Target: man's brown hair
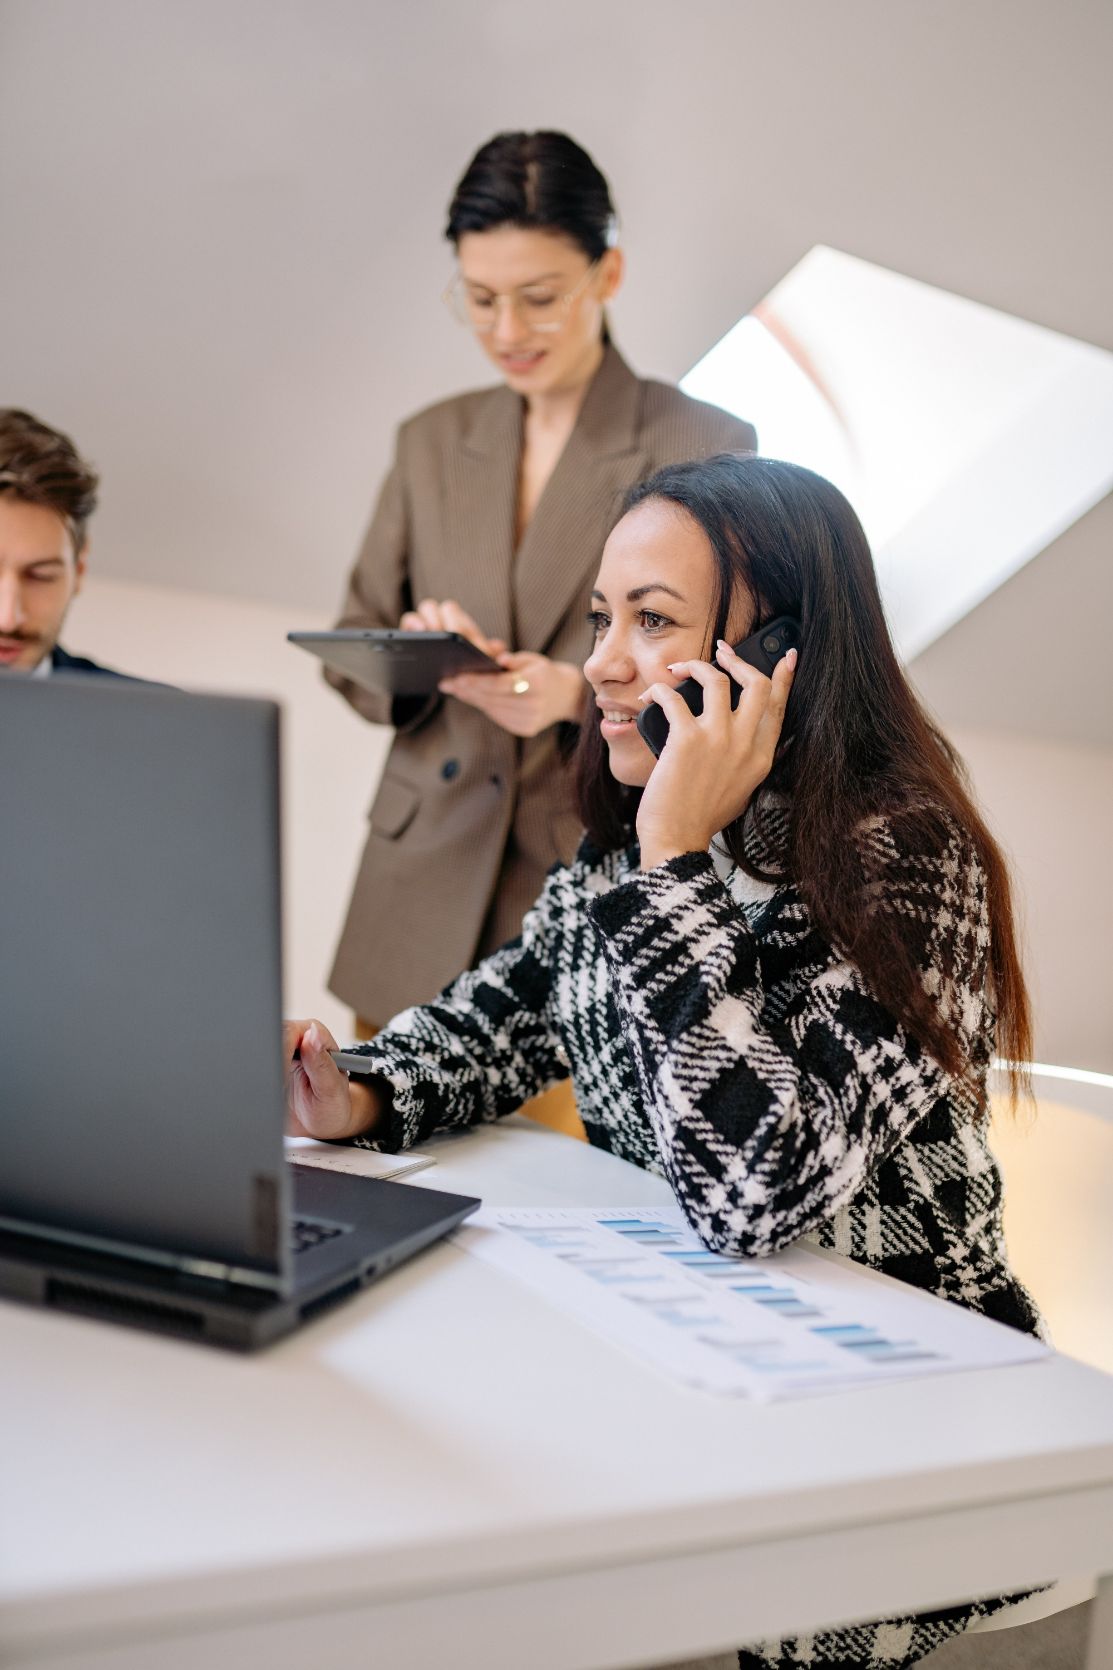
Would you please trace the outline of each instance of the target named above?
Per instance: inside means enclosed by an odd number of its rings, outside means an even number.
[[[0,408],[0,493],[50,509],[63,519],[71,534],[76,556],[85,547],[87,522],[96,507],[99,476],[79,454],[70,438],[36,419],[32,414],[16,408]]]

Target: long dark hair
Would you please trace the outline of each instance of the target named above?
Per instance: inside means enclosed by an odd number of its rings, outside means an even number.
[[[499,133],[477,151],[457,185],[449,209],[445,235],[455,246],[465,232],[482,232],[505,224],[561,233],[581,248],[591,262],[596,262],[615,241],[616,215],[607,181],[588,153],[565,133],[553,131]]]
[[[898,662],[889,634],[866,536],[850,504],[829,481],[799,466],[750,454],[727,454],[663,469],[628,494],[624,512],[648,500],[667,500],[695,520],[709,539],[715,570],[714,601],[706,648],[725,633],[732,599],[742,588],[755,603],[758,625],[782,614],[796,617],[801,627],[800,659],[772,771],[740,818],[721,837],[738,866],[762,880],[779,879],[757,868],[745,837],[784,802],[788,808],[784,864],[819,931],[857,965],[879,999],[949,1072],[959,1077],[972,1070],[950,1018],[926,992],[916,958],[916,926],[895,913],[868,908],[869,879],[855,832],[877,815],[898,820],[904,838],[938,846],[950,825],[961,829],[984,871],[990,934],[989,970],[999,1053],[1014,1064],[1031,1056],[1030,1012],[1020,961],[1006,864],[972,797],[961,761],[916,698]],[[619,785],[611,775],[598,726],[582,726],[577,765],[581,814],[591,840],[612,851],[632,840],[640,791]],[[1013,1071],[1013,1092],[1026,1087],[1023,1071]]]

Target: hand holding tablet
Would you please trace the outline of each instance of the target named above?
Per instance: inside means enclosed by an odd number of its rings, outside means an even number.
[[[464,673],[495,673],[503,671],[498,662],[474,645],[460,633],[446,630],[349,629],[330,631],[295,631],[287,634],[288,640],[320,658],[326,665],[368,689],[396,696],[428,695],[436,691],[441,681]]]

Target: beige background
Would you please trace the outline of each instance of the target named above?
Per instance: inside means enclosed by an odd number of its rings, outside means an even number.
[[[399,418],[425,402],[486,379],[485,364],[436,299],[452,267],[439,231],[451,183],[475,145],[499,127],[563,125],[588,144],[611,177],[622,214],[631,278],[613,313],[617,338],[637,369],[675,378],[818,241],[1112,348],[1113,238],[1105,209],[1113,134],[1113,10],[1099,0],[933,0],[931,7],[888,0],[785,0],[773,7],[750,0],[572,0],[546,13],[505,0],[96,0],[0,0],[0,308],[5,319],[0,395],[70,429],[105,472],[91,583],[66,634],[72,649],[185,684],[272,692],[286,701],[289,1002],[343,1024],[322,986],[386,739],[354,721],[282,639],[287,626],[325,623],[335,606]],[[1018,863],[1026,900],[1041,1056],[1113,1071],[1108,854],[1113,835],[1113,567],[1108,499],[919,658],[912,670],[928,701],[964,744],[991,815]]]

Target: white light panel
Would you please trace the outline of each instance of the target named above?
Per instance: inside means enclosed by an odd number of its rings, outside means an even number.
[[[752,313],[738,322],[682,380],[682,389],[755,422],[762,453],[806,465],[833,480],[856,507],[870,540],[894,636],[904,657],[913,657],[1052,541],[1113,487],[1113,354],[827,247],[815,246]]]

